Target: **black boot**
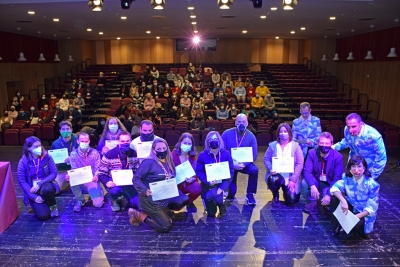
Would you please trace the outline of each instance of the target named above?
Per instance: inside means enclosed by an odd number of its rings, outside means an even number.
[[[342,228],[341,225],[336,226],[333,230],[332,228],[331,234],[332,236],[336,236],[339,235]]]

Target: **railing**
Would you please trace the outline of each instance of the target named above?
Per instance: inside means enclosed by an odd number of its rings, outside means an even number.
[[[361,94],[358,95],[357,100],[357,104],[362,104],[361,109],[365,109],[366,111],[369,99],[369,96],[366,94],[361,93]]]
[[[350,88],[349,94],[349,98],[357,99],[358,102],[358,98],[360,94],[359,90],[355,88]],[[357,93],[357,96],[355,96],[355,93]]]
[[[346,96],[350,98],[352,97],[351,94],[352,89],[350,84],[343,83],[342,88],[342,93],[345,93],[345,97]]]

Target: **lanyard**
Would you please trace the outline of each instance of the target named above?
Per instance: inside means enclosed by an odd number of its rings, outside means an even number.
[[[325,160],[323,157],[321,161],[322,161],[322,166],[321,175],[324,175],[325,171],[324,173],[325,161]]]
[[[244,138],[246,134],[246,131],[240,140],[239,144],[238,141],[238,136],[237,132],[235,132],[236,134],[236,141],[237,147],[240,147],[241,144],[244,139]]]
[[[70,144],[70,147],[68,151],[70,153],[72,150],[72,141]],[[66,147],[64,145],[62,141],[61,143],[64,148]]]
[[[40,166],[40,162],[41,160],[42,159],[38,158],[38,162],[37,166],[36,163],[34,159],[33,160],[34,166],[36,170],[36,175],[38,180],[38,171]]]
[[[219,151],[219,157],[218,161],[217,158],[215,154],[212,155],[214,155],[215,163],[217,163],[221,162],[221,154]]]
[[[128,163],[129,165],[128,161],[128,157],[126,157],[126,160],[125,169],[128,169]],[[123,163],[121,159],[119,153],[118,156],[119,161],[120,159],[121,165],[123,165]]]
[[[172,175],[165,169],[167,168],[164,168],[163,164],[158,160],[157,159],[157,163],[160,165],[164,172],[166,176],[166,179],[168,179],[172,178]],[[170,168],[168,167],[167,167],[168,169]]]

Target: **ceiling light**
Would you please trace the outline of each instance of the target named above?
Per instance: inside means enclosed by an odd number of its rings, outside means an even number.
[[[196,35],[193,39],[193,43],[196,44],[198,44],[200,42],[200,38],[197,36]]]
[[[337,18],[333,16],[329,18],[331,19],[329,20],[335,20]]]
[[[88,32],[92,31],[92,29],[88,28],[87,30]]]
[[[265,15],[260,16],[261,19],[266,19],[268,17]]]
[[[190,15],[190,18],[194,19],[195,17],[196,19],[196,15]]]
[[[165,4],[165,0],[150,0],[150,5],[153,6],[154,9],[159,10],[165,9],[164,8]]]
[[[279,36],[276,36],[275,39],[279,39]]]
[[[133,0],[121,0],[121,8],[124,9],[129,9],[131,5],[132,1]]]
[[[118,37],[117,36],[117,40],[120,40],[122,38]]]
[[[272,7],[270,8],[272,11],[276,11],[277,9],[277,7]]]
[[[233,3],[233,0],[218,0],[218,3],[220,7],[220,9],[230,9],[230,5],[234,4]]]
[[[53,18],[54,23],[55,22],[59,22],[59,19],[57,18]]]
[[[304,27],[299,28],[302,30],[306,30],[306,28]]]
[[[194,33],[197,34],[198,32],[198,30],[194,30]]]
[[[190,6],[189,5],[188,10],[194,10],[194,7]]]
[[[36,13],[33,11],[28,11],[28,14],[33,15]]]
[[[282,0],[282,5],[284,10],[293,10],[294,6],[296,6],[298,4],[297,0]]]
[[[295,31],[292,31],[289,33],[294,34],[295,34]]]
[[[146,34],[150,34],[152,32],[150,31],[146,31]]]
[[[242,33],[245,34],[247,33],[247,30],[243,30]]]
[[[396,37],[396,31],[397,25],[395,25],[394,30],[394,36],[393,47],[391,47],[390,52],[387,56],[387,57],[392,58],[397,57],[397,54],[395,50],[395,46],[396,42],[395,43]],[[399,21],[399,19],[395,19],[394,22],[397,24]]]
[[[156,39],[160,39],[159,35],[158,37],[157,35]]]
[[[99,35],[103,35],[103,32],[99,32]]]
[[[91,7],[92,7],[92,11],[97,12],[102,11],[103,4],[103,0],[89,0],[88,2],[88,6]]]
[[[93,0],[93,4],[96,5],[100,5],[102,2],[102,0]]]
[[[128,18],[125,16],[121,16],[121,20],[126,20]]]
[[[190,23],[193,25],[196,25],[198,23],[194,21]]]

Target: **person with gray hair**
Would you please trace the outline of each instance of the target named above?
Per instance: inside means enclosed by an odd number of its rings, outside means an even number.
[[[304,174],[303,187],[307,188],[306,192],[309,199],[313,201],[317,200],[321,200],[321,204],[327,208],[330,203],[331,195],[329,191],[335,182],[339,181],[342,177],[343,169],[343,156],[338,152],[331,148],[333,141],[333,136],[328,132],[322,132],[318,139],[318,147],[310,150],[307,157],[304,168]],[[315,202],[311,202],[313,207],[315,206]]]
[[[338,151],[342,150],[346,148],[350,148],[349,160],[356,154],[363,156],[367,163],[368,167],[373,179],[377,180],[384,169],[387,161],[386,151],[382,136],[375,128],[364,123],[361,117],[356,113],[351,113],[346,118],[346,126],[344,129],[344,138],[339,142],[333,145],[333,148]]]

